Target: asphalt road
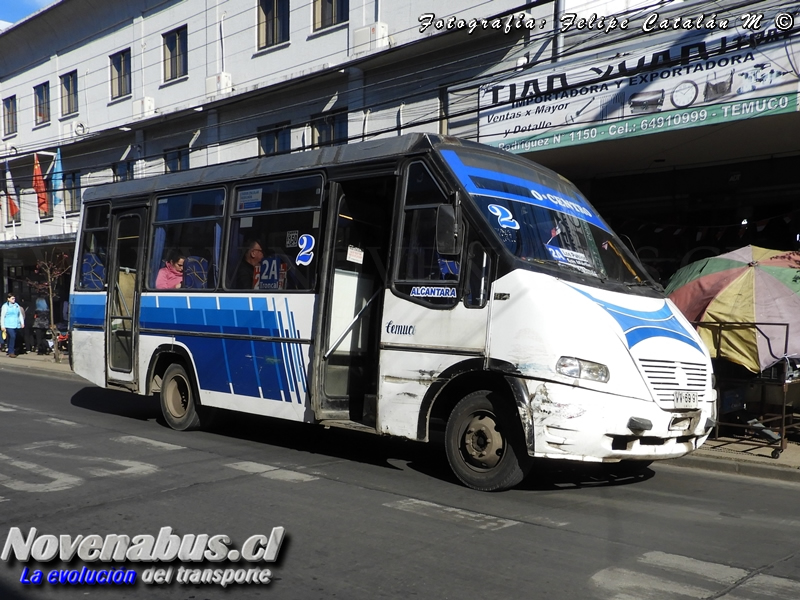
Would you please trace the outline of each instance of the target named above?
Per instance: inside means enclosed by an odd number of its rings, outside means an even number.
[[[196,599],[232,598],[329,599],[429,598],[650,600],[800,598],[800,485],[657,464],[639,477],[627,477],[613,470],[545,463],[519,488],[495,495],[477,492],[461,487],[450,473],[441,447],[245,416],[229,416],[212,432],[177,433],[163,426],[155,400],[96,388],[75,377],[20,373],[0,366],[0,551],[9,546],[15,527],[36,556],[45,557],[62,534],[67,547],[82,535],[157,535],[166,526],[180,539],[189,534],[227,535],[230,549],[241,551],[251,535],[264,542],[276,526],[286,528],[276,562],[107,562],[87,560],[22,562],[16,558],[0,563],[0,599],[82,597]],[[180,567],[199,577],[202,569],[226,571],[269,570],[270,583],[197,584],[177,582]],[[47,576],[67,578],[84,567],[95,572],[122,567],[136,574],[136,585],[48,583]],[[147,570],[173,566],[171,584],[144,584]],[[20,580],[34,581],[37,569],[45,580],[38,585]]]

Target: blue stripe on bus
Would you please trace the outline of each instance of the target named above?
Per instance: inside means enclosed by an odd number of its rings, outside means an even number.
[[[199,388],[204,390],[230,393],[229,376],[227,368],[220,359],[224,350],[224,339],[192,336],[177,336],[176,341],[188,347],[194,358],[197,373]]]
[[[100,293],[96,294],[73,294],[70,300],[70,322],[73,327],[90,326],[103,326],[105,322],[105,313],[106,295]]]
[[[186,346],[194,358],[200,389],[277,400],[304,402],[307,391],[307,370],[304,349],[294,341],[303,333],[297,330],[294,313],[287,298],[279,311],[275,299],[263,296],[253,297],[221,297],[209,295],[188,297],[180,294],[142,295],[140,305],[140,326],[144,328],[176,330],[176,341]],[[74,326],[104,325],[106,294],[74,294],[71,300],[71,317]],[[234,340],[196,335],[182,335],[181,332],[196,334],[200,333],[235,334],[280,338],[275,341],[247,340]]]

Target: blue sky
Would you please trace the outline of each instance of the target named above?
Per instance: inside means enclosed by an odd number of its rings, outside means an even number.
[[[0,21],[4,21],[14,23],[47,5],[54,3],[55,0],[0,0]]]

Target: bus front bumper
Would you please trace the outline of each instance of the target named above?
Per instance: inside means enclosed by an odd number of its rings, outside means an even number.
[[[528,381],[530,410],[526,429],[534,434],[528,437],[528,453],[532,456],[598,462],[614,462],[622,460],[654,460],[680,457],[698,448],[704,443],[713,427],[716,409],[714,401],[701,401],[697,409],[674,411],[661,409],[654,401],[613,395],[552,382]]]

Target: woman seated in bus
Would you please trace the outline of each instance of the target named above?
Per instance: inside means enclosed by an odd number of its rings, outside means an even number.
[[[182,254],[176,251],[172,251],[165,265],[158,272],[155,284],[156,289],[174,289],[182,287],[183,279],[183,273],[185,258]]]

